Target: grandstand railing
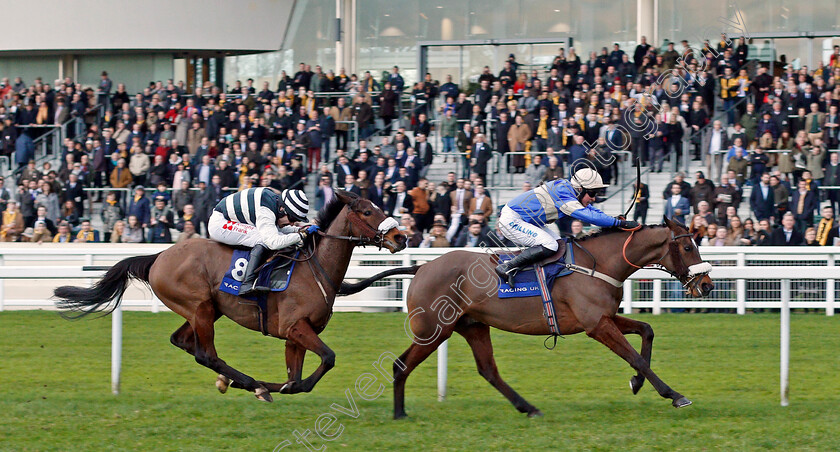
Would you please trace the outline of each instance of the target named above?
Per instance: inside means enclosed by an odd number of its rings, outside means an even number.
[[[733,311],[744,315],[748,309],[777,309],[781,307],[782,291],[780,280],[790,280],[790,304],[792,308],[817,309],[834,316],[840,278],[840,270],[836,266],[836,259],[840,254],[840,247],[700,247],[703,257],[714,265],[712,276],[717,288],[705,299],[686,298],[679,282],[663,272],[647,269],[635,272],[625,284],[621,309],[625,314],[642,308],[658,315],[668,308],[677,312],[687,309]],[[0,247],[0,309],[52,309],[52,302],[48,300],[53,288],[59,285],[77,283],[70,280],[96,278],[104,273],[82,271],[82,265],[110,265],[126,257],[156,253],[164,250],[170,245],[52,244],[33,245],[20,244]],[[412,249],[395,254],[384,251],[356,249],[345,279],[362,279],[389,268],[427,263],[454,248]],[[340,297],[335,303],[336,309],[385,308],[405,310],[405,296],[411,276],[400,275],[384,279],[362,293],[349,297]],[[156,311],[166,309],[149,295],[143,299],[128,298],[123,306],[129,310]],[[46,280],[35,286],[29,283],[12,284],[16,280],[34,280]]]

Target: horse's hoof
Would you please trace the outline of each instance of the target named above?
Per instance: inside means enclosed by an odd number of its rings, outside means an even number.
[[[407,418],[407,414],[404,412],[400,413],[395,413],[393,419],[396,420],[400,420],[405,419]]]
[[[529,418],[542,417],[544,416],[542,412],[539,410],[537,409],[533,411],[528,413],[527,415]]]
[[[293,387],[293,382],[287,382],[283,384],[283,385],[280,389],[279,393],[284,394],[290,394]]]
[[[273,402],[273,399],[269,392],[265,387],[261,387],[256,389],[255,394],[256,398],[261,401],[268,402]]]
[[[631,378],[630,382],[630,386],[633,394],[636,395],[642,387],[644,383],[645,379],[643,377],[635,376]]]
[[[219,374],[216,380],[215,384],[220,393],[225,394],[228,388],[230,383],[230,379],[227,377],[221,374]]]
[[[690,400],[683,396],[673,401],[672,404],[675,408],[680,408],[688,406],[692,404]]]

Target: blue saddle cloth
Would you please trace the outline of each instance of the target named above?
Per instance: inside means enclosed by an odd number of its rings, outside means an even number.
[[[288,288],[290,278],[294,269],[296,261],[282,258],[275,258],[264,265],[260,270],[257,281],[257,285],[270,287],[272,292],[282,292]],[[229,294],[238,296],[242,281],[244,278],[251,250],[235,249],[229,266],[220,285],[219,290]],[[243,298],[253,301],[264,301],[266,293],[244,296]],[[294,257],[299,257],[299,250]]]
[[[520,270],[515,276],[514,279],[515,288],[511,288],[505,281],[500,279],[498,294],[498,298],[515,298],[524,297],[541,296],[541,292],[536,273],[533,267],[528,267]],[[566,261],[570,263],[574,264],[573,244],[567,240],[566,243],[566,252],[564,257],[543,267],[546,278],[546,283],[549,290],[552,288],[554,281],[558,278],[572,273],[572,270],[567,269],[565,265]],[[501,263],[512,259],[515,255],[507,255],[503,254],[498,256]]]

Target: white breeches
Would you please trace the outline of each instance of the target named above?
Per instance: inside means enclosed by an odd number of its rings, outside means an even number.
[[[523,220],[520,215],[507,206],[504,206],[498,219],[501,231],[504,236],[516,244],[521,246],[530,247],[540,245],[550,250],[557,251],[558,247],[557,240],[561,238],[552,227],[546,226],[542,228],[529,223]]]

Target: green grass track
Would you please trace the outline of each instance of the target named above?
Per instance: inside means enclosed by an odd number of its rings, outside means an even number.
[[[231,388],[224,396],[214,388],[215,374],[169,343],[169,335],[184,321],[174,314],[125,312],[122,394],[110,394],[110,318],[66,322],[53,312],[0,312],[0,450],[272,451],[285,440],[292,444],[281,450],[307,450],[294,435],[309,430],[310,450],[468,450],[644,450],[741,450],[820,451],[840,450],[840,316],[827,317],[823,314],[792,315],[790,407],[779,406],[779,315],[670,314],[633,316],[651,324],[655,332],[653,368],[663,380],[695,403],[678,411],[657,395],[648,382],[636,397],[627,384],[634,372],[623,360],[583,334],[560,340],[555,351],[544,350],[542,338],[492,331],[499,371],[509,384],[546,416],[528,420],[478,375],[467,343],[457,334],[449,343],[449,397],[441,404],[436,397],[436,354],[432,356],[410,376],[407,386],[407,421],[392,421],[392,386],[380,376],[386,387],[380,397],[367,401],[358,396],[353,384],[364,372],[379,375],[372,364],[386,351],[399,355],[410,343],[403,330],[404,314],[336,313],[322,338],[337,353],[337,365],[310,394],[276,395],[274,404],[259,403],[252,394]],[[238,369],[258,379],[277,382],[286,381],[283,344],[223,320],[217,321],[216,342],[220,357]],[[327,442],[315,433],[316,420],[325,412],[339,419],[322,434],[338,436]],[[330,407],[335,404],[348,408],[347,389],[359,411],[355,419]],[[305,375],[318,363],[316,355],[308,354]],[[631,342],[638,348],[639,338],[631,335]]]

